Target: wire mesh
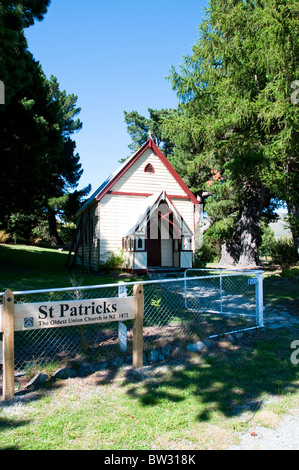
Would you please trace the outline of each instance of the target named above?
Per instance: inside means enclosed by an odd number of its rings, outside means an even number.
[[[173,345],[182,345],[182,342],[206,338],[228,332],[257,327],[256,312],[256,295],[255,274],[251,272],[241,273],[218,270],[186,270],[184,278],[162,279],[141,282],[144,287],[144,321],[143,334],[145,363],[151,350]],[[67,327],[20,331],[15,332],[15,370],[23,370],[30,367],[55,366],[82,361],[96,364],[105,361],[111,363],[118,360],[119,364],[132,362],[133,320],[123,322],[121,331],[118,322],[81,324]],[[117,284],[37,291],[15,293],[15,303],[31,303],[110,298],[122,296],[132,296],[134,282]]]
[[[258,326],[256,314],[257,307],[256,286],[256,281],[255,272],[242,272],[222,270],[188,270],[186,273],[186,308],[193,313],[195,323],[200,324],[201,328],[207,336],[215,336],[238,330],[253,328]]]

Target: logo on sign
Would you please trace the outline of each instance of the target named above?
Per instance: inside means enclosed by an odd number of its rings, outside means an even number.
[[[24,318],[24,327],[27,328],[32,328],[34,325],[34,318],[32,317],[28,317],[30,318]]]

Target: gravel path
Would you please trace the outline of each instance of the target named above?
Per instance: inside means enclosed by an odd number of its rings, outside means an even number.
[[[247,431],[245,435],[240,435],[241,441],[239,445],[233,446],[228,450],[299,450],[299,408],[283,418],[280,423],[275,429],[271,429],[260,426],[254,426]]]

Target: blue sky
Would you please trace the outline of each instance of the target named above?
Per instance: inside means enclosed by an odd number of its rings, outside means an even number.
[[[26,32],[29,50],[41,64],[48,79],[51,74],[57,77],[61,89],[78,96],[78,104],[82,109],[79,116],[83,124],[83,129],[74,136],[84,173],[79,184],[79,189],[91,183],[93,192],[118,166],[118,161],[129,154],[128,146],[130,141],[124,121],[124,111],[137,110],[140,114],[148,116],[147,108],[158,109],[176,107],[178,102],[175,94],[166,78],[172,65],[179,68],[184,56],[190,54],[198,36],[198,26],[201,22],[204,14],[204,8],[208,6],[208,0],[153,0],[148,3],[135,0],[111,0],[107,2],[100,0],[53,0],[44,20],[29,28]]]

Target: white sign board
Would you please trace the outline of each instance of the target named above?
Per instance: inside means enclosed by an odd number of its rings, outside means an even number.
[[[117,297],[115,298],[92,299],[84,300],[35,303],[23,304],[14,304],[14,331],[19,331],[39,329],[93,324],[99,323],[130,320],[135,319],[136,300],[135,297]],[[0,309],[0,320],[2,316],[2,306]],[[2,333],[2,321],[0,321],[0,330]]]

